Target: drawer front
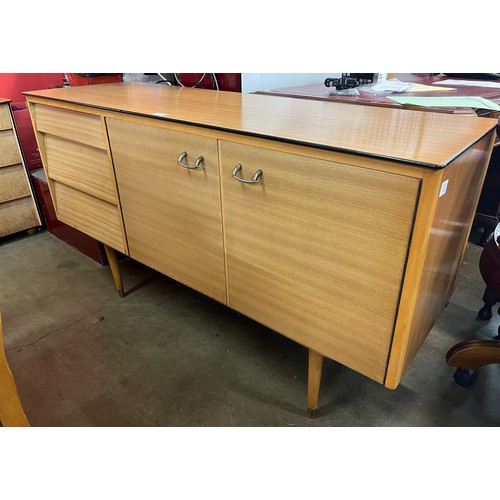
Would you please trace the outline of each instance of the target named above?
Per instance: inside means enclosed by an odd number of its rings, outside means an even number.
[[[55,206],[58,219],[67,224],[91,236],[101,242],[121,252],[126,253],[124,239],[121,227],[121,218],[117,206],[106,202],[100,199],[87,194],[57,181],[52,181],[52,193],[55,199]]]
[[[13,130],[11,129],[9,130],[0,131],[0,168],[3,167],[18,164],[22,162],[20,153],[16,137]]]
[[[60,182],[111,203],[117,203],[115,184],[109,159],[106,151],[51,135],[46,135],[45,140],[46,172],[49,178]]]
[[[227,258],[228,298],[229,306],[308,347],[382,383],[384,378],[400,293],[419,187],[419,180],[398,175],[254,147],[221,141],[222,195]],[[231,173],[237,164],[243,165],[238,175],[250,180],[259,168],[264,172],[256,184],[244,184],[232,178]]]
[[[101,117],[99,116],[44,105],[36,104],[32,107],[35,117],[37,131],[47,134],[53,135],[92,146],[97,148],[106,149],[106,142]]]
[[[39,104],[32,104],[30,110],[32,114],[44,167],[58,219],[122,253],[128,254],[121,212],[111,160],[108,150],[108,140],[101,116]]]
[[[5,167],[0,169],[0,203],[32,195],[23,166],[19,164],[13,166]]]
[[[35,204],[31,196],[22,198],[3,203],[0,203],[0,237],[8,235],[38,226],[41,224]]]
[[[0,106],[0,131],[5,130],[11,129],[12,127],[12,123],[9,106],[8,104],[3,104],[1,105]]]
[[[107,119],[107,125],[130,252],[131,257],[221,302],[226,302],[217,141],[199,136],[158,127],[155,123],[148,125],[119,120]],[[178,159],[182,152],[187,152],[184,163],[193,167],[199,157],[204,156],[199,169],[190,169],[179,166]]]

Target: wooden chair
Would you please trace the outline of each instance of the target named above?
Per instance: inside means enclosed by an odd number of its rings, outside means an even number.
[[[490,364],[500,363],[500,327],[497,336],[491,340],[470,340],[458,343],[450,349],[446,355],[446,360],[449,366],[457,367],[454,377],[456,382],[463,387],[469,387],[473,385],[478,375],[477,370],[483,366]],[[494,234],[484,248],[481,254],[479,265],[481,275],[486,284],[486,290],[483,296],[484,306],[477,314],[480,319],[489,320],[492,316],[491,308],[500,300],[500,224],[498,224]]]
[[[29,426],[29,424],[21,404],[14,379],[6,358],[4,349],[2,331],[2,320],[0,315],[0,426],[5,427],[12,427]]]

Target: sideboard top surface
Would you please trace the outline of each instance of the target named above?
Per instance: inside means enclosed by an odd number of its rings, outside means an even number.
[[[227,131],[327,149],[378,157],[441,169],[494,128],[498,121],[494,119],[414,110],[398,109],[299,99],[275,96],[197,89],[139,82],[128,82],[52,89],[24,92],[30,101],[30,96],[44,98],[103,109],[212,128]]]

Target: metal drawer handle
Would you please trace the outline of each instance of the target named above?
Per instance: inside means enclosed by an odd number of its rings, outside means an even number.
[[[262,176],[263,172],[261,169],[257,170],[251,180],[244,179],[240,177],[237,176],[238,172],[242,169],[242,165],[238,164],[234,169],[232,173],[232,177],[240,182],[244,183],[253,184],[258,183],[260,177]]]
[[[178,165],[184,168],[191,169],[196,169],[201,168],[201,165],[204,160],[204,156],[199,156],[196,160],[194,166],[191,166],[187,164],[183,163],[183,161],[187,156],[187,152],[185,151],[183,152],[182,152],[178,159]]]

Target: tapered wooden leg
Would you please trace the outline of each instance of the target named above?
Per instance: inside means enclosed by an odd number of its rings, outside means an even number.
[[[323,356],[313,350],[309,350],[308,380],[308,414],[310,418],[314,418],[318,404],[320,386],[323,364]]]
[[[120,297],[123,298],[124,296],[124,291],[122,279],[118,261],[118,256],[116,251],[110,247],[104,244],[104,247],[108,260],[115,285]]]

